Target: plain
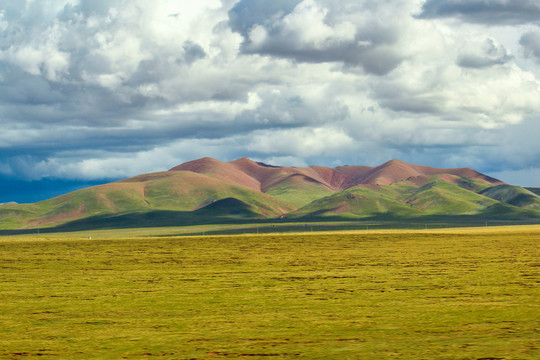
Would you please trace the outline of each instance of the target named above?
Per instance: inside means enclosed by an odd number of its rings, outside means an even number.
[[[132,358],[185,359],[255,358],[296,359],[535,359],[540,358],[539,339],[539,225],[466,229],[353,231],[349,232],[181,237],[168,236],[150,237],[151,231],[121,231],[0,237],[0,358],[13,359],[32,356],[48,359]]]

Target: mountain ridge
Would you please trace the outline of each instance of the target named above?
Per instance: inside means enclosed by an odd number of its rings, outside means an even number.
[[[184,163],[162,172],[143,174],[111,183],[90,187],[37,203],[4,205],[0,209],[0,229],[65,226],[74,222],[96,225],[116,222],[108,219],[123,219],[121,223],[126,224],[133,218],[133,226],[141,225],[141,218],[150,224],[167,224],[228,221],[232,219],[269,219],[286,217],[301,219],[334,217],[351,218],[393,217],[412,218],[427,216],[487,216],[505,218],[540,217],[540,196],[519,187],[515,187],[469,168],[444,169],[407,163],[395,158],[377,166],[350,165],[331,167],[314,165],[305,167],[276,166],[241,158],[226,162],[206,157]]]
[[[344,190],[355,185],[389,185],[412,177],[447,174],[483,180],[493,184],[506,184],[499,180],[480,173],[470,168],[450,168],[446,169],[410,164],[400,160],[393,159],[375,167],[352,165],[354,166],[340,166],[333,168],[314,165],[307,167],[298,167],[276,166],[258,163],[246,158],[242,158],[228,162],[222,162],[212,158],[207,157],[190,161],[170,169],[169,171],[186,170],[198,173],[204,173],[211,169],[212,173],[218,174],[223,172],[227,173],[226,179],[234,179],[240,181],[245,181],[244,186],[256,188],[259,183],[259,190],[263,190],[268,183],[269,174],[274,175],[270,178],[275,178],[277,173],[297,174],[309,177],[333,190]],[[222,171],[216,171],[217,166],[222,167]]]

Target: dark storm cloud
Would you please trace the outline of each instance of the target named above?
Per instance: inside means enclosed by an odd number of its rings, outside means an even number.
[[[484,0],[428,0],[422,5],[422,10],[418,17],[423,19],[446,18],[457,18],[466,22],[490,25],[511,25],[531,23],[540,23],[540,3],[536,0],[492,0],[488,1]]]
[[[523,34],[520,40],[520,44],[524,51],[525,56],[529,58],[535,59],[536,61],[540,63],[540,31],[533,31],[535,32],[530,32]]]

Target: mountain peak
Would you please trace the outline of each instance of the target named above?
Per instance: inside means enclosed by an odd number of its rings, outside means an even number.
[[[206,157],[190,161],[172,168],[171,170],[185,170],[200,173],[206,173],[221,174],[222,178],[235,181],[254,189],[266,189],[266,184],[274,183],[275,178],[284,175],[300,174],[322,183],[333,189],[343,189],[362,184],[390,185],[396,182],[412,178],[422,177],[434,175],[452,175],[462,177],[480,179],[493,184],[502,184],[503,182],[480,173],[470,168],[445,169],[413,164],[397,159],[392,159],[376,167],[360,166],[354,166],[331,168],[316,166],[305,168],[274,166],[254,161],[246,157],[227,162],[223,162],[209,157]]]
[[[182,164],[172,168],[168,171],[185,170],[197,172],[202,172],[206,168],[208,168],[222,164],[224,163],[211,157],[204,157],[202,158],[186,162]]]
[[[388,161],[381,165],[374,168],[365,175],[360,181],[364,184],[389,185],[395,182],[407,179],[407,178],[425,175],[418,171],[417,166],[393,158],[392,160]]]
[[[386,162],[381,165],[380,166],[380,167],[385,166],[405,165],[412,165],[410,164],[398,159],[392,159]]]
[[[256,165],[258,164],[254,161],[246,157],[242,157],[235,160],[231,161],[230,162],[230,163],[240,165],[244,165],[242,164],[249,165]]]

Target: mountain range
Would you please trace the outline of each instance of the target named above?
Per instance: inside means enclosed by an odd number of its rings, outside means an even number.
[[[87,188],[33,204],[0,204],[0,229],[21,229],[51,227],[69,227],[73,228],[163,226],[279,218],[306,220],[317,219],[372,219],[383,218],[402,219],[458,216],[497,219],[519,219],[540,217],[540,195],[522,187],[510,185],[469,168],[443,169],[411,164],[398,160],[391,160],[377,167],[351,165],[332,168],[321,166],[297,167],[274,166],[243,158],[226,163],[209,157],[187,162],[164,172],[150,173],[102,185]]]

